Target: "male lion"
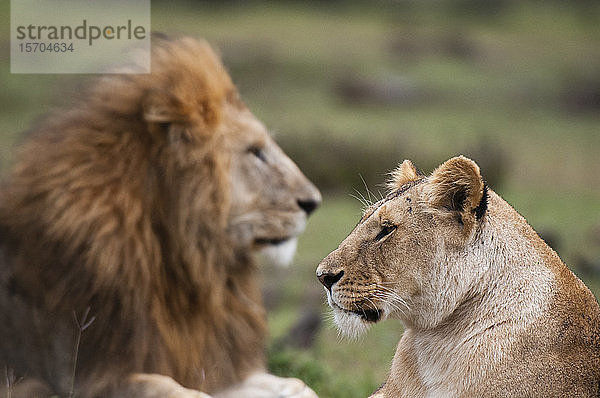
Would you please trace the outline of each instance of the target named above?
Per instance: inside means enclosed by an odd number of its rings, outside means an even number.
[[[372,397],[599,397],[600,387],[600,309],[592,294],[515,210],[484,184],[477,164],[464,157],[456,157],[439,166],[429,177],[420,176],[409,161],[404,161],[394,173],[388,196],[367,209],[359,223],[339,247],[324,259],[317,268],[317,276],[325,287],[336,324],[343,333],[354,334],[387,317],[399,318],[406,328],[398,345],[388,380]]]
[[[152,74],[107,76],[98,82],[75,107],[50,116],[26,141],[0,195],[0,365],[46,385],[50,395],[90,397],[206,397],[201,391],[221,397],[316,397],[300,380],[278,378],[265,373],[264,343],[266,332],[265,311],[261,302],[254,254],[265,249],[288,261],[298,235],[303,231],[307,217],[322,201],[318,191],[274,142],[262,124],[247,110],[221,63],[207,43],[189,38],[155,41],[152,51]],[[17,383],[12,396],[20,389],[35,383]]]

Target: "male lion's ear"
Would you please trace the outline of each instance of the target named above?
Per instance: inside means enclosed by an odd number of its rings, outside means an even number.
[[[409,182],[418,180],[421,177],[415,167],[410,160],[404,160],[394,171],[390,173],[390,179],[387,184],[388,190],[393,191],[399,189],[404,185]]]
[[[143,105],[143,115],[144,119],[148,125],[148,131],[160,137],[166,137],[169,132],[170,134],[172,124],[181,120],[181,117],[176,114],[175,109],[177,109],[175,102],[168,94],[158,95],[156,93],[152,93]]]
[[[443,210],[462,213],[461,222],[464,222],[464,216],[472,215],[474,217],[480,218],[480,207],[486,193],[485,185],[480,174],[479,166],[473,161],[463,156],[458,156],[447,161],[438,167],[429,178],[429,184],[431,188],[429,192],[429,201],[433,207]]]
[[[168,123],[173,121],[176,117],[173,111],[173,106],[165,100],[160,100],[152,99],[147,101],[144,105],[143,111],[144,119],[149,123]]]
[[[172,120],[172,116],[167,109],[158,107],[150,107],[144,110],[144,118],[146,122],[155,123],[167,123]]]

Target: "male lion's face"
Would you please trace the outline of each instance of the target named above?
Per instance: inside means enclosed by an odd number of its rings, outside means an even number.
[[[275,263],[286,264],[291,261],[298,235],[304,230],[307,217],[321,203],[321,195],[317,189],[275,143],[265,128],[253,115],[239,98],[237,90],[217,56],[207,43],[188,38],[162,43],[156,41],[153,53],[153,74],[141,82],[149,86],[143,106],[145,117],[152,137],[160,142],[154,152],[161,167],[157,172],[157,180],[163,182],[166,198],[175,210],[166,215],[178,229],[178,241],[199,241],[198,245],[229,244],[236,256],[250,253],[266,253]],[[218,235],[217,240],[205,238]]]
[[[235,242],[246,247],[250,247],[272,263],[285,266],[292,260],[298,236],[303,232],[308,215],[312,213],[321,202],[321,196],[318,190],[303,174],[295,164],[274,141],[260,122],[246,108],[227,107],[226,112],[235,114],[230,123],[226,143],[231,155],[231,207],[228,223],[228,232]]]
[[[412,325],[430,313],[444,306],[444,292],[440,292],[440,286],[452,286],[453,271],[443,267],[447,253],[459,253],[471,234],[479,214],[476,210],[483,194],[483,185],[476,165],[471,161],[461,157],[452,159],[441,166],[429,177],[419,176],[410,162],[405,161],[395,173],[391,191],[387,197],[367,208],[359,223],[345,240],[318,265],[317,276],[326,289],[329,304],[333,311],[335,321],[341,331],[350,335],[356,335],[367,329],[369,325],[387,317],[399,318],[407,325]]]

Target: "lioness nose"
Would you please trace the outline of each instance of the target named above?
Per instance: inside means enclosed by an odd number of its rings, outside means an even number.
[[[319,206],[320,203],[321,202],[313,199],[303,200],[298,199],[300,200],[297,200],[298,206],[309,215]]]
[[[331,290],[331,287],[337,282],[341,279],[344,274],[344,271],[341,271],[336,274],[330,273],[325,273],[317,275],[318,278],[321,283],[329,290]]]

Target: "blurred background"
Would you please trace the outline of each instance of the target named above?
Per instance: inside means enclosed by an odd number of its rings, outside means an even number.
[[[287,269],[264,269],[265,300],[270,312],[269,366],[276,374],[301,377],[323,397],[366,397],[384,381],[403,327],[392,320],[379,324],[357,342],[341,338],[331,323],[323,292],[313,273],[318,263],[350,232],[361,214],[362,205],[356,197],[380,196],[387,173],[406,157],[426,173],[450,157],[463,153],[478,162],[489,185],[515,207],[599,297],[600,283],[600,4],[596,1],[449,0],[345,1],[152,1],[152,30],[206,37],[217,48],[249,107],[273,132],[279,143],[324,193],[324,204],[311,219],[301,240],[294,265]],[[76,75],[10,75],[8,52],[9,1],[0,4],[0,55],[0,174],[8,168],[20,136],[38,117],[54,109],[88,76]]]

